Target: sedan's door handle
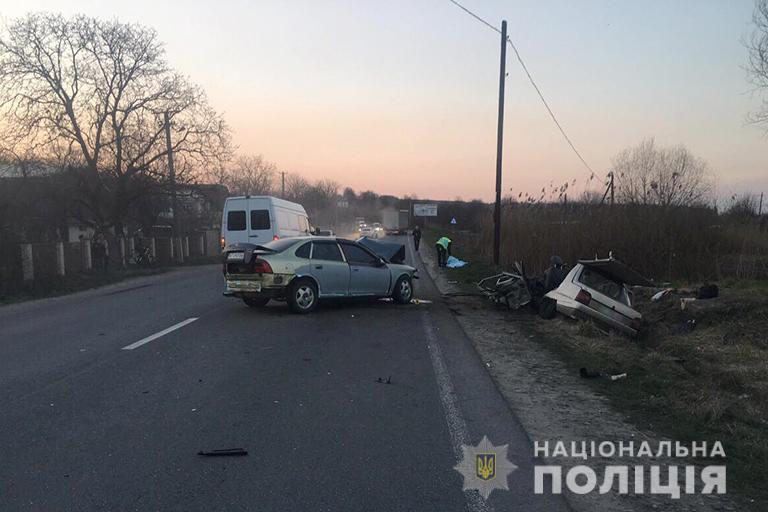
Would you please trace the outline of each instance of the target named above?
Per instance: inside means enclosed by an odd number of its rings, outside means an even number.
[[[361,269],[357,268],[354,268],[353,266],[352,271],[357,272]]]
[[[315,269],[322,269],[323,267],[323,265],[315,265]]]

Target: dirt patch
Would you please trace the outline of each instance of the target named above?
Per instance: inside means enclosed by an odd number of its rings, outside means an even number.
[[[667,385],[672,378],[687,378],[688,370],[674,353],[650,351],[643,345],[618,335],[608,335],[592,324],[559,318],[547,322],[528,311],[511,312],[473,294],[473,290],[462,283],[462,274],[451,270],[436,268],[434,254],[421,250],[421,257],[434,280],[488,368],[498,387],[533,440],[564,441],[581,441],[648,442],[655,447],[659,441],[672,439],[686,442],[687,436],[678,437],[675,429],[669,429],[669,411],[682,405],[670,401],[671,391],[654,377],[659,366],[663,367],[662,377]],[[749,507],[760,510],[756,499],[734,500],[733,496],[683,494],[679,500],[672,500],[667,496],[644,494],[619,494],[614,487],[608,494],[569,495],[569,500],[576,511],[656,510],[689,511],[743,510]],[[601,476],[606,465],[638,463],[681,466],[693,463],[693,459],[610,459],[592,458],[587,462]],[[603,372],[628,372],[628,378],[616,381],[580,379],[579,368],[584,367]],[[559,458],[551,462],[567,467],[583,464],[584,460]],[[718,440],[706,431],[690,437],[697,440]],[[700,406],[715,410],[717,400],[705,405],[703,398]],[[727,443],[729,478],[732,463]],[[694,404],[687,404],[686,411],[693,408]],[[671,310],[662,314],[676,315]],[[679,421],[677,413],[671,421]],[[690,427],[681,430],[690,433]]]

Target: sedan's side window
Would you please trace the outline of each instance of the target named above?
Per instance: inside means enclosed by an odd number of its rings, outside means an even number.
[[[295,255],[300,258],[309,259],[310,255],[311,244],[312,243],[308,242],[299,247],[295,252]]]
[[[343,246],[344,252],[348,262],[351,264],[364,265],[376,265],[380,259],[357,245],[345,244]]]
[[[337,244],[333,242],[313,242],[312,260],[339,261],[340,263],[343,259],[341,253]]]

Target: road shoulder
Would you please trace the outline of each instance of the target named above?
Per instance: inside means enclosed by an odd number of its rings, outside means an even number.
[[[612,408],[608,399],[595,393],[553,352],[542,348],[547,342],[537,330],[525,323],[536,322],[536,317],[513,315],[506,309],[497,309],[483,298],[466,294],[450,277],[450,269],[437,269],[434,255],[427,245],[418,253],[422,263],[477,352],[498,389],[532,440],[549,441],[550,445],[562,440],[569,446],[571,441],[589,441],[634,442],[637,446],[645,440],[655,447],[662,439],[652,432],[642,430]],[[677,512],[692,511],[739,510],[728,497],[702,494],[682,495],[680,500],[671,500],[668,496],[644,494],[619,494],[614,487],[609,493],[566,494],[570,505],[577,511],[605,511],[624,510],[641,511],[668,510]],[[594,458],[587,462],[599,475],[604,474],[605,467],[614,464],[627,464],[626,459],[610,458]],[[563,471],[586,462],[579,458],[557,458],[547,462],[563,466]],[[635,463],[666,465],[682,463],[679,459],[654,458],[639,460]]]

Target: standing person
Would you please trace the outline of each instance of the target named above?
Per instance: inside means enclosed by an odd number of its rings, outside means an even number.
[[[412,233],[414,242],[415,250],[418,253],[422,233],[421,232],[420,228],[417,224],[413,229]]]
[[[439,267],[445,267],[447,262],[448,257],[451,255],[451,248],[452,240],[445,236],[443,236],[437,240],[436,245],[438,264]]]

